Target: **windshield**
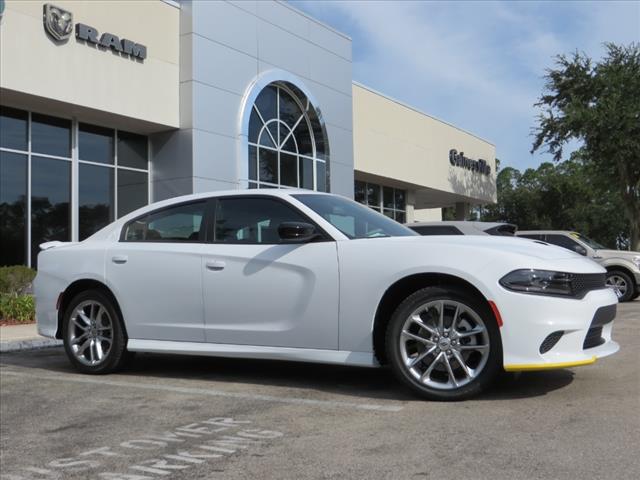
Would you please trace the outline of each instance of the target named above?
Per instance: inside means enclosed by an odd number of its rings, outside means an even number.
[[[415,232],[373,210],[354,201],[337,196],[327,195],[302,194],[292,196],[317,213],[350,239],[398,236],[419,236]]]
[[[570,235],[586,244],[590,247],[594,249],[605,249],[606,247],[593,240],[592,240],[585,236],[579,233],[575,232],[574,232],[570,234]]]

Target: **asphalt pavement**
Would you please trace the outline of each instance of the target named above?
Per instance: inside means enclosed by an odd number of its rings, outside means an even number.
[[[128,370],[110,376],[88,376],[74,373],[61,348],[1,354],[0,359],[0,479],[5,480],[40,479],[302,479],[382,478],[387,479],[635,479],[640,469],[640,301],[620,305],[613,336],[622,346],[620,353],[589,366],[564,370],[506,375],[493,389],[476,399],[455,404],[421,401],[398,384],[387,369],[371,369],[250,360],[234,360],[182,356],[138,355]]]

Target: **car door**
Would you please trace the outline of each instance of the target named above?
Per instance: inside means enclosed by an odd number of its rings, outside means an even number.
[[[338,305],[339,297],[338,266],[336,242],[325,234],[310,243],[283,243],[278,234],[278,226],[285,221],[313,223],[293,206],[283,199],[265,196],[235,197],[221,197],[216,203],[214,221],[214,241],[203,258],[203,286],[206,338],[206,342],[263,346],[331,349],[338,349]]]
[[[210,202],[203,200],[166,207],[137,218],[125,225],[119,242],[107,250],[106,263],[106,275],[121,308],[129,338],[139,339],[205,342],[202,291],[202,257],[206,247],[207,215]]]

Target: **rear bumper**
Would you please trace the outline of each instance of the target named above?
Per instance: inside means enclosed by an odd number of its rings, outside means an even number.
[[[39,271],[34,281],[34,289],[36,304],[36,317],[38,334],[45,337],[56,338],[58,327],[58,316],[57,303],[59,295],[64,289],[59,280],[41,271]]]

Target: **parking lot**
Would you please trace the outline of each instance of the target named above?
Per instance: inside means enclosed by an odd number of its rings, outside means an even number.
[[[70,478],[145,480],[159,478],[203,479],[290,478],[417,478],[570,479],[635,478],[640,467],[637,451],[640,440],[640,301],[620,305],[614,337],[622,346],[621,352],[590,367],[505,376],[495,388],[475,400],[458,403],[437,403],[418,400],[396,382],[387,369],[366,369],[276,362],[150,355],[138,355],[130,368],[120,374],[100,377],[75,374],[60,348],[1,355],[0,359],[1,475],[2,480]]]

